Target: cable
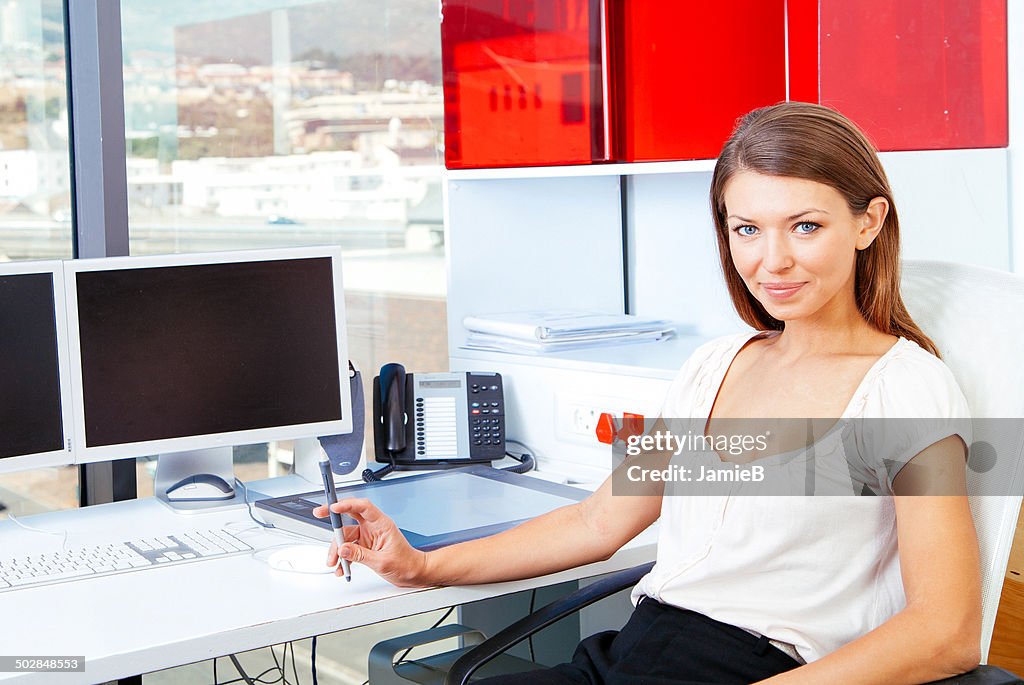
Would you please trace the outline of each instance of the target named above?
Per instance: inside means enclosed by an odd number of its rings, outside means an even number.
[[[20,527],[28,531],[38,533],[52,535],[58,535],[62,536],[62,549],[66,549],[67,545],[68,533],[66,529],[62,531],[50,531],[29,526],[23,523],[17,518],[13,512],[8,512],[8,519]]]
[[[304,541],[309,541],[321,543],[321,539],[295,531],[280,528],[272,524],[261,521],[255,517],[253,510],[252,505],[248,498],[248,490],[246,484],[236,477],[234,479],[235,484],[242,489],[244,499],[250,518],[259,526],[265,529],[271,529],[283,535],[289,536]],[[262,552],[285,545],[276,545],[258,551]],[[249,528],[237,531],[238,534],[255,529]],[[231,522],[226,526],[237,522]],[[257,552],[252,555],[256,556]]]
[[[316,664],[317,636],[312,636],[311,657],[311,663],[312,679],[313,685],[318,685],[317,669]]]
[[[518,455],[505,451],[505,455],[517,461],[518,465],[500,468],[504,471],[522,474],[531,471],[535,468],[535,460],[531,449],[521,442],[508,440],[505,444],[514,444],[520,446],[524,451]],[[377,482],[398,468],[392,451],[387,452],[390,463],[376,470],[368,468],[362,472],[362,480],[367,483]],[[449,464],[450,468],[459,464]]]
[[[282,680],[279,674],[274,680],[265,680],[264,677],[269,673],[276,671],[278,670],[274,667],[269,667],[258,675],[251,678],[252,682],[262,685],[274,685],[282,681]],[[234,679],[225,681],[217,685],[233,685],[237,683],[245,682],[243,678],[239,677]]]
[[[441,625],[451,614],[455,607],[453,606],[448,608],[445,614],[432,625],[428,630],[434,629]],[[393,665],[396,666],[405,662],[405,658],[412,650],[415,646],[407,648],[399,658],[395,661]],[[417,663],[413,659],[408,663]]]
[[[530,615],[534,614],[537,591],[535,587],[531,592],[531,597],[529,610],[528,614]],[[528,638],[530,654],[530,660],[536,663],[536,659],[534,649],[533,633],[531,633]]]
[[[500,470],[513,473],[524,474],[534,469],[535,462],[532,456],[528,454],[516,455],[506,452],[506,456],[507,456],[519,462],[519,465],[514,466],[504,467]]]
[[[241,677],[219,682],[217,670],[217,656],[213,660],[214,685],[233,685],[244,681],[249,682],[258,683],[262,685],[273,685],[282,681],[280,673],[274,680],[266,680],[264,679],[267,674],[280,669],[273,667],[269,667],[253,678],[243,678]]]
[[[249,500],[247,486],[239,479],[235,476],[234,480],[235,484],[241,488],[243,492],[243,498],[247,508],[250,518],[256,523],[264,528],[276,528],[276,526],[258,520],[255,516],[252,509],[252,504]]]
[[[288,682],[284,668],[282,668],[281,664],[278,660],[276,653],[271,645],[270,649],[275,665],[280,675],[280,680],[285,684],[283,685],[288,685]],[[286,666],[286,660],[285,663]]]
[[[502,469],[509,472],[518,473],[526,473],[534,469],[536,464],[533,454],[533,450],[523,443],[515,440],[506,440],[506,445],[510,444],[519,446],[523,450],[520,455],[516,455],[506,450],[505,455],[519,462],[517,466],[506,467]]]
[[[396,469],[397,467],[393,451],[387,451],[387,455],[389,459],[390,463],[375,471],[369,468],[365,469],[362,473],[362,478],[364,482],[368,483],[381,481],[386,476]]]
[[[295,652],[294,642],[290,642],[286,644],[286,649],[290,648],[291,653],[292,669],[295,680],[296,685],[301,685],[300,679],[298,673]]]
[[[232,662],[235,666],[240,675],[247,685],[255,685],[251,678],[249,678],[247,674],[234,654],[229,655],[229,657]]]

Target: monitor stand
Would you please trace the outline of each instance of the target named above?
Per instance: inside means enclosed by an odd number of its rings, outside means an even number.
[[[327,456],[318,438],[294,439],[293,446],[293,472],[316,487],[322,487],[323,482],[319,464],[320,460]],[[335,484],[339,485],[347,483],[362,482],[362,471],[366,468],[365,445],[359,445],[360,452],[356,455],[345,454],[331,460]]]
[[[298,439],[293,442],[293,473],[310,483],[315,487],[323,487],[323,482],[318,462],[324,457],[324,453],[317,438],[308,439]]]
[[[223,447],[163,454],[158,456],[154,488],[155,497],[176,512],[182,514],[207,512],[237,506],[245,506],[243,494],[234,488],[233,457],[232,447]]]

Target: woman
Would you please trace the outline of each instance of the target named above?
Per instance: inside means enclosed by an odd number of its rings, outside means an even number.
[[[965,495],[964,461],[970,434],[955,420],[967,417],[966,402],[932,344],[909,317],[899,296],[898,221],[887,179],[872,146],[850,121],[828,108],[802,103],[785,103],[748,113],[724,147],[712,178],[711,201],[723,270],[736,310],[758,333],[726,337],[703,345],[683,366],[665,399],[663,430],[674,418],[695,419],[708,435],[729,431],[727,419],[775,418],[826,419],[908,419],[886,427],[884,441],[860,435],[857,449],[875,459],[858,481],[887,497],[680,497],[652,483],[642,496],[613,496],[611,477],[589,498],[492,537],[426,553],[412,549],[388,518],[366,500],[346,500],[332,507],[355,518],[340,552],[398,585],[419,586],[484,583],[540,575],[604,559],[661,517],[657,564],[633,592],[639,605],[622,632],[598,634],[581,642],[572,663],[528,675],[531,683],[643,682],[648,683],[925,683],[972,669],[979,661],[980,595],[977,542]],[[758,454],[709,453],[713,463],[757,460]],[[783,451],[787,436],[773,436],[767,455]],[[646,456],[664,464],[668,454]]]

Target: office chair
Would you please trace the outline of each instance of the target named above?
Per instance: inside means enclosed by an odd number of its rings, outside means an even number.
[[[1004,272],[959,264],[925,261],[906,261],[903,268],[902,287],[905,302],[913,318],[934,341],[965,394],[975,421],[968,475],[968,494],[979,541],[982,570],[982,662],[987,658],[1024,487],[1024,363],[1021,352],[1024,335],[1024,278]],[[635,585],[654,565],[648,564],[610,575],[544,607],[475,646],[441,655],[450,665],[444,678],[434,681],[446,685],[466,685],[477,670],[519,642],[556,621],[614,593]],[[1015,685],[1024,680],[1002,669],[983,665],[970,673],[936,682],[932,685]]]

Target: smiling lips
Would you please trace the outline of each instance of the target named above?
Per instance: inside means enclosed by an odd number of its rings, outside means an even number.
[[[778,282],[766,283],[764,282],[760,284],[762,289],[772,298],[778,300],[783,300],[791,297],[797,293],[805,284],[805,282]]]

